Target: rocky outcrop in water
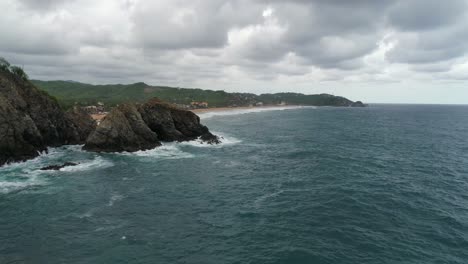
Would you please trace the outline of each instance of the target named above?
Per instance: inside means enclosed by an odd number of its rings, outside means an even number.
[[[113,109],[101,122],[94,132],[88,138],[83,149],[90,151],[101,152],[121,152],[125,151],[132,152],[140,150],[152,149],[160,145],[157,134],[148,127],[143,120],[137,108],[134,104],[123,104]]]
[[[66,144],[71,144],[84,143],[85,135],[91,126],[88,119],[83,116],[76,113],[65,114],[59,105],[57,101],[46,93],[38,89],[27,80],[19,77],[10,72],[4,70],[0,70],[0,166],[6,163],[17,161],[22,161],[36,157],[41,152],[46,150],[48,146],[58,146]],[[80,122],[87,122],[88,128],[81,128]]]
[[[46,170],[59,170],[66,167],[75,166],[79,165],[79,163],[67,162],[63,163],[65,164],[59,165],[52,165],[44,167],[39,170],[41,170],[45,171]]]
[[[126,151],[131,152],[149,149],[161,145],[161,141],[165,142],[176,141],[184,141],[193,140],[198,138],[210,144],[215,144],[219,143],[219,138],[210,133],[207,127],[200,124],[200,120],[198,116],[192,112],[186,110],[182,110],[156,99],[153,99],[143,105],[127,104],[121,105],[115,108],[102,120],[100,125],[96,129],[88,138],[83,149],[90,151],[101,152],[119,152]]]

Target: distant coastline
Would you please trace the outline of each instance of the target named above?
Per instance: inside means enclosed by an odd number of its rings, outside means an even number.
[[[228,107],[214,107],[208,108],[190,109],[190,112],[191,111],[198,115],[202,115],[212,113],[219,113],[226,112],[243,111],[256,110],[261,111],[276,110],[293,109],[305,107],[309,107],[311,106],[293,105],[286,105],[282,106],[278,105],[272,105],[270,106],[250,106]],[[107,115],[104,113],[100,114],[91,114],[91,116],[95,121],[99,122]]]
[[[249,106],[229,107],[220,107],[206,108],[192,109],[191,111],[197,114],[201,114],[213,112],[223,112],[241,110],[263,109],[265,110],[274,109],[292,108],[296,108],[301,107],[300,105],[286,105],[282,106],[278,105],[273,105],[269,106]]]

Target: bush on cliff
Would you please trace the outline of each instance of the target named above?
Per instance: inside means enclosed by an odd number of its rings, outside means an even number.
[[[13,74],[21,79],[26,80],[30,79],[29,78],[28,76],[22,68],[18,66],[12,66],[5,58],[1,57],[0,58],[0,71],[12,73]]]

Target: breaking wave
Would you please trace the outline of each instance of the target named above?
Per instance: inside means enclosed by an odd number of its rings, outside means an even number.
[[[75,166],[69,166],[61,169],[58,171],[65,172],[72,172],[85,171],[90,170],[107,168],[113,166],[114,164],[110,161],[101,157],[102,156],[96,156],[93,160],[87,161],[82,162]]]
[[[215,135],[219,136],[221,143],[219,144],[209,144],[205,142],[200,139],[189,141],[178,143],[179,144],[183,146],[202,147],[220,148],[224,146],[237,144],[242,142],[241,140],[226,134],[219,132],[211,132]]]
[[[306,108],[317,108],[313,106],[280,106],[276,107],[269,107],[247,108],[235,108],[224,110],[220,110],[218,111],[216,110],[208,112],[196,114],[202,119],[206,119],[211,118],[217,116],[223,116],[238,115],[243,114],[254,113],[270,111],[275,111],[290,110]]]
[[[83,171],[106,168],[114,165],[111,161],[97,155],[92,155],[85,152],[81,151],[81,146],[65,146],[57,148],[49,148],[47,152],[42,153],[37,157],[28,161],[11,163],[0,168],[0,193],[9,193],[26,189],[36,186],[48,185],[51,175],[56,176],[64,173],[69,173]],[[45,171],[39,170],[43,167],[51,165],[59,165],[69,161],[79,163],[77,166],[71,166],[63,168],[58,171]]]
[[[121,153],[121,155],[156,158],[167,159],[174,159],[193,158],[194,156],[193,154],[186,152],[183,151],[178,148],[177,143],[166,143],[161,146],[148,150],[133,152],[134,153],[125,152]]]

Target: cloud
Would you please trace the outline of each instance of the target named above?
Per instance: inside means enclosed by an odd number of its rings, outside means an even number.
[[[277,87],[289,83],[288,87],[313,83],[334,82],[338,84],[383,82],[398,83],[405,80],[422,81],[453,78],[454,81],[463,80],[468,48],[467,0],[453,0],[442,3],[435,0],[356,0],[352,1],[332,0],[67,0],[5,0],[0,2],[2,13],[0,17],[0,55],[25,66],[31,77],[46,79],[75,79],[79,81],[99,83],[140,81],[181,86],[209,86],[206,88],[253,89],[262,82],[267,87]]]
[[[227,43],[228,32],[230,28],[238,25],[245,25],[255,21],[255,14],[262,11],[252,6],[248,9],[239,1],[197,0],[190,1],[172,0],[162,0],[160,1],[140,1],[132,13],[131,18],[136,39],[144,48],[176,49],[193,48],[214,48],[223,46]]]
[[[392,25],[397,28],[406,31],[431,30],[441,27],[453,24],[466,12],[467,2],[464,0],[453,0],[442,2],[438,0],[406,0],[404,1],[398,1],[398,3],[393,6],[389,13],[389,20]]]
[[[40,11],[48,11],[57,8],[70,2],[72,2],[75,0],[18,0],[23,6],[29,9]]]

